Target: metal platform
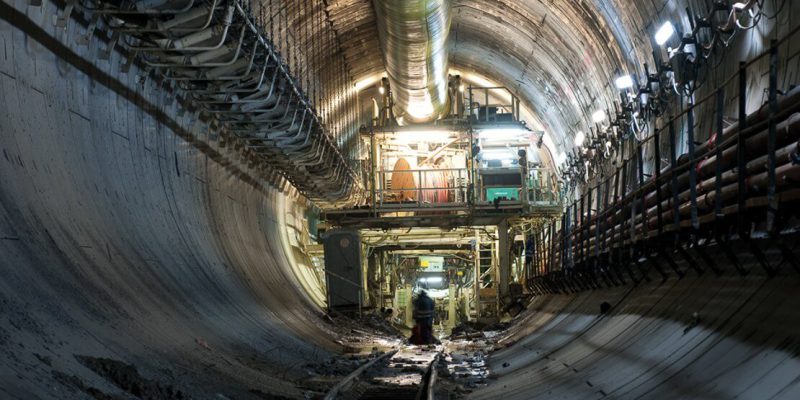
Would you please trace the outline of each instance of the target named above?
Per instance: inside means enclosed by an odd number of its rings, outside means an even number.
[[[496,225],[502,221],[512,218],[548,218],[560,216],[563,209],[559,203],[543,202],[536,204],[526,203],[518,201],[501,201],[496,204],[485,203],[471,206],[465,203],[447,203],[420,205],[416,202],[407,204],[384,204],[381,208],[371,207],[366,207],[326,211],[322,217],[329,226],[336,226],[360,229],[369,228],[382,228],[429,227],[450,228],[470,226],[483,226]]]

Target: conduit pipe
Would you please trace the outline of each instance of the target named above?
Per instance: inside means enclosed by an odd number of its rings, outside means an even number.
[[[447,105],[448,69],[448,56],[446,44],[451,22],[450,6],[448,0],[374,0],[379,32],[384,54],[384,59],[394,98],[395,114],[408,122],[426,122],[436,119],[445,111]]]
[[[725,130],[723,135],[700,146],[697,152],[699,161],[695,171],[698,175],[697,200],[699,211],[704,214],[712,212],[716,203],[715,172],[717,167],[721,168],[722,187],[721,193],[722,201],[727,204],[738,195],[738,185],[735,181],[738,173],[746,173],[749,195],[762,195],[765,189],[767,173],[766,157],[767,147],[766,112],[761,109],[747,116],[748,126],[741,134],[746,135],[745,146],[746,171],[737,171],[734,160],[739,147],[728,139],[740,134],[737,123]],[[621,206],[607,214],[601,212],[586,220],[590,234],[585,243],[584,251],[586,255],[594,254],[596,224],[600,222],[603,233],[610,228],[611,235],[603,234],[600,243],[605,248],[613,248],[613,243],[632,234],[639,235],[652,232],[658,226],[656,192],[656,182],[651,178],[640,188],[642,199]],[[777,188],[779,192],[795,187],[800,181],[800,169],[795,161],[799,151],[798,136],[800,129],[800,114],[794,101],[799,91],[789,93],[779,105],[778,120],[776,131],[776,161]],[[683,155],[676,165],[677,170],[670,168],[662,170],[662,178],[666,183],[661,188],[662,221],[669,224],[674,218],[673,196],[669,174],[677,174],[679,221],[687,221],[691,211],[689,176],[690,172],[686,168],[688,156]],[[572,252],[577,255],[581,245],[577,237],[587,230],[586,225],[579,223],[579,227],[569,234],[573,237]],[[716,159],[714,144],[723,147],[721,160]],[[632,207],[636,208],[635,216],[631,217]]]
[[[776,121],[788,120],[791,115],[800,111],[800,87],[793,89],[779,99],[778,104],[778,114],[774,117]],[[750,137],[768,129],[768,103],[764,105],[754,112],[747,115],[746,129],[742,133],[744,137]],[[696,154],[701,155],[707,154],[718,144],[725,148],[734,145],[728,140],[739,133],[739,125],[738,121],[723,130],[723,134],[714,137],[696,147]],[[683,154],[678,159],[674,169],[669,166],[662,168],[662,175],[666,175],[677,168],[686,166],[689,162],[689,154]],[[712,164],[697,157],[698,172],[703,176],[708,176],[709,168]],[[662,194],[671,194],[671,182],[666,177],[661,186]],[[678,177],[680,187],[688,187],[689,179],[688,174],[683,174]],[[648,198],[648,205],[655,204],[654,191],[652,199]],[[731,157],[731,153],[724,153],[723,158]],[[652,179],[645,184],[655,184]],[[710,154],[710,159],[716,156]]]
[[[735,158],[739,147],[734,145],[723,151],[722,161],[718,164],[715,154],[699,162],[696,171],[698,177],[697,190],[699,203],[701,195],[715,191],[715,173],[717,166],[721,168],[723,186],[736,180],[738,173],[735,167]],[[791,163],[793,157],[798,151],[797,137],[800,130],[800,113],[796,113],[778,124],[777,129],[776,142],[778,146],[786,146],[776,150],[776,157],[780,162]],[[749,180],[753,176],[766,170],[765,162],[767,150],[767,131],[762,131],[746,139],[744,152],[747,163],[745,173]],[[683,208],[690,200],[689,170],[678,173],[677,179],[679,192],[678,197],[678,202]],[[670,188],[662,188],[661,198],[662,217],[663,221],[672,221],[673,215],[673,194]],[[647,208],[647,217],[654,217],[657,213],[657,205],[654,185],[647,185],[644,204]],[[629,204],[607,217],[607,222],[619,223],[621,219],[620,214],[629,216],[631,211]],[[637,207],[636,221],[641,220],[641,201],[630,203]],[[656,221],[651,219],[650,228],[657,227]],[[598,218],[592,217],[592,224]],[[671,172],[665,170],[664,175]]]
[[[218,0],[213,0],[211,8],[201,5],[166,22],[149,20],[144,27],[127,29],[129,22],[124,18],[116,18],[111,29],[116,32],[129,32],[143,57],[142,61],[146,66],[163,68],[162,77],[177,82],[180,90],[188,92],[205,120],[215,123],[225,143],[231,142],[237,150],[245,146],[244,155],[254,169],[258,167],[274,185],[281,185],[284,179],[296,187],[304,196],[323,207],[357,202],[359,183],[345,156],[324,125],[282,59],[252,20],[253,16],[243,6],[243,0],[225,1],[227,13],[216,12]],[[260,87],[270,70],[272,78],[269,89]],[[210,18],[199,28],[193,28],[206,13]],[[101,1],[106,10],[117,6],[112,2]],[[226,33],[231,29],[241,30],[237,38]],[[149,16],[130,18],[138,23]],[[215,39],[218,32],[223,39]],[[160,28],[153,32],[152,25]]]

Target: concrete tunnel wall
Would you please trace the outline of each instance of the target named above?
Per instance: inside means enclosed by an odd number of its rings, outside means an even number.
[[[115,51],[109,61],[98,57],[107,44],[95,38],[87,47],[75,44],[85,28],[71,20],[64,31],[53,26],[52,17],[60,12],[49,2],[39,9],[17,0],[13,8],[3,1],[0,27],[0,257],[0,398],[79,398],[87,395],[57,383],[56,376],[74,376],[106,393],[122,393],[77,361],[75,355],[109,358],[135,365],[144,376],[171,378],[190,395],[206,399],[218,392],[236,397],[250,389],[293,397],[301,395],[291,384],[305,363],[318,362],[341,348],[320,318],[320,310],[311,295],[306,293],[288,260],[295,259],[287,242],[284,223],[296,197],[270,186],[239,161],[236,151],[219,148],[202,124],[194,124],[190,114],[180,117],[172,95],[156,87],[151,80],[141,83],[136,65],[127,74],[119,71],[125,60]],[[91,61],[88,66],[76,67],[69,51]],[[27,16],[39,28],[30,26],[14,10]],[[147,109],[164,112],[159,120]]]
[[[65,31],[53,27],[52,16],[60,13],[50,2],[40,9],[16,0],[12,11],[5,1],[0,26],[0,151],[0,398],[69,398],[85,396],[59,379],[64,373],[110,394],[122,391],[87,368],[74,355],[113,358],[136,366],[145,377],[166,379],[199,398],[213,397],[217,392],[232,396],[253,390],[293,397],[302,396],[292,383],[302,375],[301,364],[319,361],[341,349],[319,316],[318,293],[306,294],[308,276],[297,274],[285,236],[283,217],[296,198],[287,190],[275,189],[237,158],[236,151],[220,148],[202,124],[195,124],[191,114],[180,116],[171,95],[148,82],[140,84],[136,67],[124,74],[118,67],[126,61],[114,52],[110,61],[97,58],[106,44],[95,39],[86,47],[75,42],[84,27],[70,20]],[[579,397],[665,398],[798,397],[798,314],[797,277],[789,274],[769,280],[756,274],[742,279],[728,270],[724,278],[691,276],[678,281],[586,293],[537,297],[529,308],[533,311],[514,326],[507,348],[490,358],[499,380],[474,395],[479,398]],[[17,15],[13,25],[5,19],[14,12],[26,14],[35,26],[27,26]],[[92,61],[88,67],[66,56],[66,49]],[[609,315],[598,315],[602,300],[616,305]],[[688,330],[693,312],[699,312],[700,324]],[[168,120],[155,120],[152,109],[164,112]]]
[[[672,278],[663,282],[651,271],[653,282],[575,294],[561,294],[536,297],[489,360],[490,367],[498,379],[487,387],[474,392],[469,398],[484,399],[597,399],[602,398],[651,399],[796,399],[800,394],[800,298],[797,294],[798,275],[785,265],[776,277],[766,278],[755,260],[744,256],[740,258],[750,273],[745,277],[741,276],[731,267],[726,267],[720,277],[707,269],[701,276],[690,270],[683,279]],[[613,307],[606,315],[600,312],[602,302],[607,302]],[[709,253],[714,260],[725,260],[717,248]],[[690,268],[679,260],[680,269]]]

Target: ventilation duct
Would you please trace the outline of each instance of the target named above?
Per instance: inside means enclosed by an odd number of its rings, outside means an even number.
[[[385,63],[394,97],[395,114],[408,122],[428,122],[440,116],[446,108],[448,61],[446,44],[451,20],[449,0],[374,0]]]

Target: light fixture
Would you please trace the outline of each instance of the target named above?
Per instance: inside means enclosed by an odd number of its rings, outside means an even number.
[[[599,123],[605,120],[606,116],[605,112],[603,110],[599,110],[592,114],[592,121],[596,123]]]
[[[381,95],[385,94],[385,90],[384,86],[380,85],[378,90]]]
[[[432,115],[434,111],[433,105],[430,101],[426,101],[413,101],[409,103],[407,111],[414,119],[424,119],[428,118]]]
[[[398,131],[393,134],[393,142],[400,144],[423,143],[445,143],[453,139],[450,131],[418,130],[409,130],[407,131]]]
[[[629,75],[619,76],[615,81],[616,87],[621,90],[631,88],[633,85],[633,80],[631,76]]]
[[[656,43],[660,46],[664,44],[675,32],[674,27],[671,22],[667,21],[659,28],[655,35],[655,39]]]
[[[567,160],[567,156],[565,152],[562,151],[558,156],[556,160],[556,162],[558,165],[562,164]]]
[[[432,276],[430,277],[424,277],[419,279],[420,282],[427,283],[441,283],[443,280],[443,278],[438,276]]]
[[[582,146],[585,140],[585,134],[581,131],[579,131],[576,135],[574,139],[574,142],[575,146],[580,147]]]
[[[518,139],[526,136],[527,131],[519,129],[513,128],[499,128],[495,129],[491,129],[479,130],[478,137],[483,140],[496,141],[509,141],[514,139]]]
[[[459,91],[459,92],[463,93],[465,90],[465,85],[461,84],[458,89]]]
[[[480,153],[482,160],[489,161],[489,160],[496,161],[511,160],[515,159],[514,154],[511,150],[507,149],[492,149],[488,150],[482,150]]]

